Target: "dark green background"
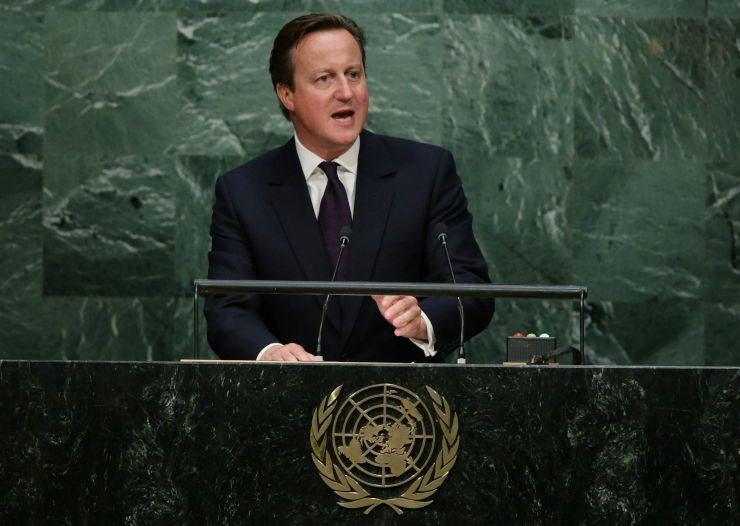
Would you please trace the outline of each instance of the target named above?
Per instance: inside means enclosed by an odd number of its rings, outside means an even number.
[[[0,358],[169,360],[192,355],[192,279],[205,276],[212,187],[218,174],[288,139],[291,129],[278,110],[265,64],[278,27],[304,11],[342,10],[366,28],[371,105],[370,130],[441,144],[454,152],[475,218],[475,227],[496,283],[576,284],[589,286],[588,349],[591,363],[740,365],[740,50],[740,0],[404,0],[339,1],[5,0],[0,8]],[[569,302],[500,301],[492,327],[470,346],[471,362],[501,362],[506,335],[519,330],[546,331],[569,343],[578,341],[577,312]]]

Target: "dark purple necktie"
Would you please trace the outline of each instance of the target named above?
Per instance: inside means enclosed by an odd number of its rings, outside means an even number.
[[[335,265],[339,254],[340,232],[344,226],[351,226],[352,218],[346,191],[337,174],[337,163],[324,161],[318,165],[327,176],[328,180],[326,188],[320,204],[318,219],[329,256],[331,268]],[[337,271],[336,280],[341,281],[346,280],[347,275],[348,251],[349,247],[345,247],[339,267]]]

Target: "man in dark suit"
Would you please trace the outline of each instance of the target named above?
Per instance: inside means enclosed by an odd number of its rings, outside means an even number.
[[[336,15],[306,15],[289,22],[276,37],[270,60],[272,80],[283,111],[296,130],[293,140],[220,177],[217,183],[211,231],[212,247],[209,256],[209,279],[329,280],[338,254],[340,227],[352,225],[351,241],[341,259],[339,278],[353,281],[450,282],[448,266],[434,228],[439,222],[447,225],[449,245],[457,282],[488,283],[487,267],[472,233],[472,221],[451,154],[437,147],[364,132],[369,99],[365,75],[364,37],[359,27],[348,18]],[[415,362],[440,360],[459,344],[459,321],[456,298],[417,298],[408,296],[334,297],[321,343],[327,360]],[[323,298],[314,296],[232,295],[206,299],[209,344],[221,358],[299,361],[313,361]],[[472,337],[488,325],[493,312],[492,300],[465,300],[466,338]]]

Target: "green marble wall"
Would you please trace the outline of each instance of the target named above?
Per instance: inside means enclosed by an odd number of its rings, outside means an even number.
[[[592,363],[719,365],[740,365],[740,171],[740,0],[371,0],[367,1],[275,0],[5,0],[0,8],[0,358],[170,360],[191,355],[192,330],[191,280],[205,275],[212,184],[220,173],[286,140],[291,130],[278,111],[265,66],[273,36],[282,23],[307,10],[340,10],[356,19],[368,32],[368,70],[372,95],[369,129],[444,145],[455,153],[493,279],[500,283],[582,284],[589,286],[588,349]],[[505,335],[524,328],[546,331],[564,341],[577,342],[577,314],[572,304],[553,302],[501,301],[491,329],[470,346],[472,361],[501,362]]]

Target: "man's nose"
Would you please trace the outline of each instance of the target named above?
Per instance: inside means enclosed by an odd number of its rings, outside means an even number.
[[[349,80],[344,76],[340,76],[336,91],[335,96],[340,100],[348,100],[353,96],[353,92]]]

